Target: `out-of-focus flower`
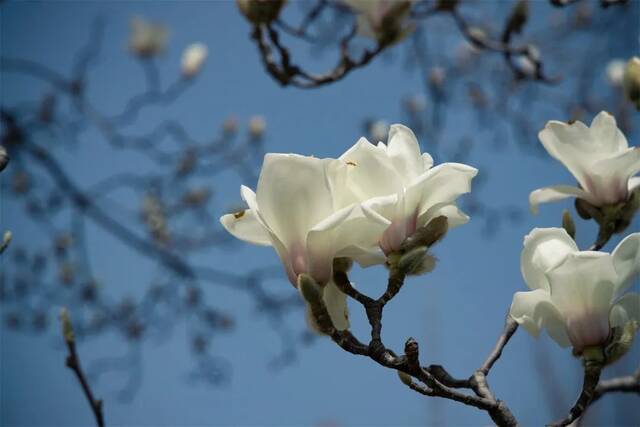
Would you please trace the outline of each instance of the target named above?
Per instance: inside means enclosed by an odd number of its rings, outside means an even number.
[[[264,117],[258,115],[250,118],[249,123],[249,132],[251,137],[257,139],[263,136],[266,129],[266,121]]]
[[[466,67],[470,65],[478,56],[480,54],[480,50],[476,46],[465,39],[459,43],[456,49],[455,54],[456,62],[458,66],[462,67]]]
[[[347,191],[346,180],[347,164],[335,159],[321,159],[291,154],[271,154],[266,154],[255,193],[247,187],[241,186],[241,194],[249,209],[221,216],[220,222],[235,237],[258,245],[273,246],[281,259],[290,282],[297,287],[299,274],[305,273],[322,287],[327,308],[336,327],[341,330],[348,328],[348,321],[344,310],[338,307],[345,306],[345,297],[331,282],[334,257],[348,257],[367,265],[369,261],[368,257],[377,237],[383,232],[384,224],[370,220],[364,216],[359,206],[342,193]]]
[[[633,57],[627,63],[624,75],[624,86],[625,94],[630,101],[635,104],[636,108],[640,110],[640,57]]]
[[[436,88],[440,88],[444,85],[446,78],[446,72],[444,68],[440,66],[435,66],[431,68],[428,76],[429,82],[432,86]]]
[[[9,162],[10,157],[9,156],[6,150],[3,146],[0,145],[0,172],[1,172],[5,169]]]
[[[603,347],[609,344],[613,328],[624,328],[629,324],[635,325],[640,319],[640,295],[635,293],[623,294],[631,286],[633,278],[640,272],[640,233],[634,233],[623,240],[614,250],[612,254],[601,252],[579,251],[573,239],[561,228],[533,229],[524,241],[524,247],[521,257],[521,272],[530,291],[515,293],[509,314],[531,334],[535,336],[544,328],[553,339],[563,347],[572,346],[576,354],[581,354],[587,347]]]
[[[238,130],[238,122],[237,118],[233,116],[226,117],[223,123],[223,133],[226,135],[234,135]]]
[[[342,2],[351,8],[357,15],[357,28],[360,35],[374,39],[381,45],[391,44],[400,41],[414,30],[415,26],[408,21],[409,13],[413,4],[417,0],[342,0]]]
[[[550,155],[565,165],[578,181],[579,186],[559,185],[537,189],[528,196],[532,213],[536,213],[540,203],[556,201],[571,197],[582,199],[596,207],[615,204],[628,200],[632,190],[640,184],[640,177],[634,177],[640,170],[640,147],[630,147],[624,135],[617,127],[615,118],[610,114],[603,111],[594,118],[590,127],[579,121],[568,123],[550,120],[539,134],[539,138]]]
[[[382,120],[376,120],[371,123],[369,127],[369,133],[371,137],[374,141],[382,141],[386,140],[389,130],[389,125],[386,121]]]
[[[286,4],[288,0],[236,0],[237,5],[242,14],[251,22],[254,24],[264,24],[269,23],[277,19],[282,9]]]
[[[185,78],[191,78],[198,74],[202,67],[208,55],[208,50],[206,45],[202,43],[195,43],[188,46],[184,51],[182,57],[182,73]]]
[[[405,99],[404,105],[407,111],[411,114],[417,114],[425,110],[427,105],[426,101],[423,95],[414,95]]]
[[[386,254],[397,251],[405,239],[437,217],[442,216],[447,217],[449,228],[466,223],[469,218],[457,208],[456,201],[459,196],[470,191],[471,180],[477,173],[477,169],[463,164],[453,163],[445,163],[432,168],[433,160],[428,153],[421,154],[417,139],[411,130],[403,125],[395,124],[390,127],[387,145],[379,142],[377,146],[362,138],[339,158],[349,166],[346,184],[354,198],[361,201],[363,210],[369,217],[386,225],[386,229],[379,239],[379,245]]]
[[[168,37],[168,31],[164,25],[145,21],[141,18],[134,18],[131,22],[131,30],[129,42],[129,49],[135,54],[140,57],[146,58],[156,56],[164,51]]]
[[[609,61],[606,67],[605,72],[606,77],[609,84],[614,87],[621,87],[623,86],[626,63],[623,59],[614,59]]]

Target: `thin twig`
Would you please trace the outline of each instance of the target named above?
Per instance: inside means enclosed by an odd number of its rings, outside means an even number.
[[[103,410],[103,401],[95,397],[92,391],[82,368],[81,363],[76,348],[74,331],[67,311],[64,308],[61,314],[62,327],[64,339],[67,346],[68,352],[66,359],[66,366],[73,371],[81,386],[84,394],[92,410],[97,426],[101,427],[105,426]]]

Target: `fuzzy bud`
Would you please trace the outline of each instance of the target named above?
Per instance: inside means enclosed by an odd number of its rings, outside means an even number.
[[[282,9],[286,4],[287,0],[236,0],[237,5],[242,14],[253,24],[267,24],[277,19]]]
[[[640,110],[640,57],[632,57],[627,63],[624,75],[624,88],[627,99],[634,103],[637,109]]]
[[[570,237],[575,240],[576,229],[575,224],[570,213],[566,208],[563,212],[562,219],[562,226]]]
[[[440,216],[431,220],[427,225],[416,230],[416,232],[405,240],[400,247],[402,251],[408,251],[419,246],[424,246],[429,247],[431,246],[444,237],[448,229],[448,220],[446,216]]]
[[[64,339],[67,344],[74,342],[75,336],[72,324],[70,318],[68,310],[66,308],[62,308],[59,317],[62,324],[62,330]]]

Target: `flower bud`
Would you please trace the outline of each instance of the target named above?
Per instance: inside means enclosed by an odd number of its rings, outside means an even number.
[[[249,132],[251,137],[255,139],[259,139],[263,136],[266,129],[266,122],[263,116],[254,116],[250,118],[249,125]]]
[[[612,328],[610,342],[605,348],[606,363],[609,364],[613,363],[626,354],[631,347],[633,343],[636,331],[640,328],[639,322],[629,321],[624,326]]]
[[[564,209],[562,219],[562,226],[570,237],[575,240],[575,235],[576,231],[575,224],[570,213],[567,209]]]
[[[229,136],[234,135],[238,130],[238,123],[237,119],[233,116],[230,116],[225,119],[223,123],[223,131],[224,135]]]
[[[405,252],[419,246],[423,246],[430,247],[442,238],[446,233],[448,229],[448,220],[446,216],[440,216],[431,220],[427,225],[416,230],[416,232],[405,240],[401,245],[400,249]]]
[[[8,230],[4,232],[2,243],[0,243],[0,254],[6,250],[12,239],[12,232]]]
[[[606,78],[609,84],[614,87],[621,87],[623,86],[626,63],[623,59],[615,59],[608,62],[605,71]]]
[[[298,287],[303,297],[309,305],[314,306],[322,303],[322,294],[321,290],[319,286],[312,277],[306,274],[300,274],[297,281]]]
[[[435,266],[435,258],[427,254],[428,247],[423,246],[419,246],[404,254],[397,260],[397,268],[404,273],[408,275],[419,275],[427,273],[433,270]]]
[[[201,69],[208,55],[208,51],[207,46],[202,43],[195,43],[188,46],[183,53],[182,60],[182,73],[184,77],[188,79],[194,77]]]
[[[236,0],[237,5],[243,15],[253,24],[267,24],[277,19],[282,9],[286,4],[287,0]]]
[[[637,109],[640,110],[640,57],[633,57],[628,61],[624,75],[624,88],[626,97],[633,103],[634,103]]]
[[[405,373],[401,371],[397,371],[398,376],[401,382],[408,386],[412,385],[413,381],[412,382],[412,377],[408,374]]]
[[[142,58],[148,58],[159,55],[164,50],[168,36],[168,32],[163,24],[150,23],[140,18],[134,18],[131,22],[131,33],[129,43],[129,47],[132,53]]]
[[[66,308],[62,308],[59,317],[61,321],[63,334],[64,339],[67,344],[74,342],[75,337],[73,327],[70,318],[68,310]]]

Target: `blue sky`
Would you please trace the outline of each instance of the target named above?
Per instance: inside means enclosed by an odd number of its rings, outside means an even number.
[[[173,106],[149,110],[131,130],[142,133],[164,116],[178,120],[200,139],[216,133],[225,118],[233,114],[243,122],[256,113],[267,117],[266,151],[337,157],[362,135],[362,120],[373,115],[392,123],[404,120],[400,98],[416,93],[422,85],[416,73],[403,71],[398,47],[392,60],[378,60],[340,82],[312,92],[279,87],[263,70],[255,48],[248,39],[250,29],[231,2],[167,2],[40,3],[34,2],[7,3],[0,7],[2,56],[36,59],[63,73],[68,72],[77,50],[84,44],[93,18],[103,16],[107,25],[104,51],[91,77],[89,96],[106,112],[115,112],[143,83],[142,71],[126,51],[129,19],[137,15],[169,25],[171,34],[168,50],[159,63],[164,83],[178,76],[181,49],[193,41],[206,42],[211,56],[197,82]],[[141,388],[129,402],[118,401],[116,391],[127,378],[118,372],[101,377],[94,390],[104,398],[107,424],[128,426],[175,425],[488,425],[486,414],[461,405],[424,398],[400,384],[395,374],[368,361],[345,353],[324,338],[301,350],[295,363],[274,373],[267,364],[280,350],[278,337],[250,300],[240,292],[211,286],[205,290],[207,300],[237,316],[236,330],[213,339],[214,353],[231,361],[232,381],[221,388],[191,383],[186,379],[193,364],[184,324],[177,325],[166,340],[146,340],[138,350],[143,368]],[[534,227],[558,226],[562,208],[571,206],[570,202],[543,206],[538,217],[528,215],[526,195],[535,188],[573,180],[561,165],[541,156],[524,155],[511,141],[518,135],[510,135],[506,150],[474,149],[467,162],[491,177],[478,194],[488,206],[515,205],[527,212],[523,222],[505,226],[489,239],[482,234],[483,221],[474,221],[453,231],[434,249],[439,261],[434,273],[410,280],[385,314],[384,340],[398,350],[409,335],[422,343],[423,363],[445,365],[454,375],[465,376],[481,363],[495,343],[514,292],[525,288],[518,269],[523,236]],[[0,346],[0,426],[89,426],[93,420],[76,381],[63,364],[65,351],[57,334],[38,335],[15,333],[2,328]],[[565,414],[556,407],[568,409],[579,391],[580,363],[545,336],[537,340],[519,330],[488,379],[498,396],[507,402],[524,425],[540,425]],[[90,227],[91,259],[97,275],[111,296],[140,295],[155,267],[124,248],[96,227]],[[130,152],[113,153],[95,131],[86,131],[77,147],[56,152],[76,180],[87,185],[113,172],[151,168]],[[271,249],[237,245],[197,256],[196,262],[234,271],[278,262]],[[607,396],[592,409],[593,422],[621,425],[640,424],[633,396]],[[23,239],[40,248],[48,244],[39,231],[21,216],[22,207],[3,194],[0,199],[0,228],[13,230],[17,243]],[[7,73],[0,83],[3,106],[39,98],[45,87],[32,79]],[[86,363],[101,357],[127,354],[128,346],[112,333],[80,344],[79,349]],[[213,222],[238,200],[242,180],[229,172],[214,182],[218,204],[211,216]],[[452,113],[443,139],[456,138],[463,131],[488,141],[483,125],[464,111]],[[352,278],[361,289],[378,293],[386,276],[384,268],[357,270]],[[606,376],[630,372],[640,357],[638,344],[624,360],[607,370]],[[596,230],[591,224],[579,223],[578,244],[588,247]],[[329,51],[313,60],[306,49],[299,54],[319,68],[334,63]],[[366,334],[366,320],[352,307],[355,334]],[[555,404],[544,386],[552,376],[561,392]],[[538,109],[535,114],[538,130],[548,119],[566,119]],[[288,322],[303,323],[302,311],[289,313]],[[52,322],[60,307],[54,305],[47,310]],[[636,218],[629,231],[640,231],[640,221]],[[11,268],[4,256],[0,261],[3,270]],[[637,146],[638,131],[627,139]],[[621,239],[617,237],[606,247],[609,251]],[[539,367],[550,360],[552,369]],[[611,56],[631,53],[617,50]],[[596,64],[601,75],[605,64]],[[608,91],[601,77],[597,83]],[[428,151],[430,141],[421,141]],[[284,278],[278,286],[289,286]]]

